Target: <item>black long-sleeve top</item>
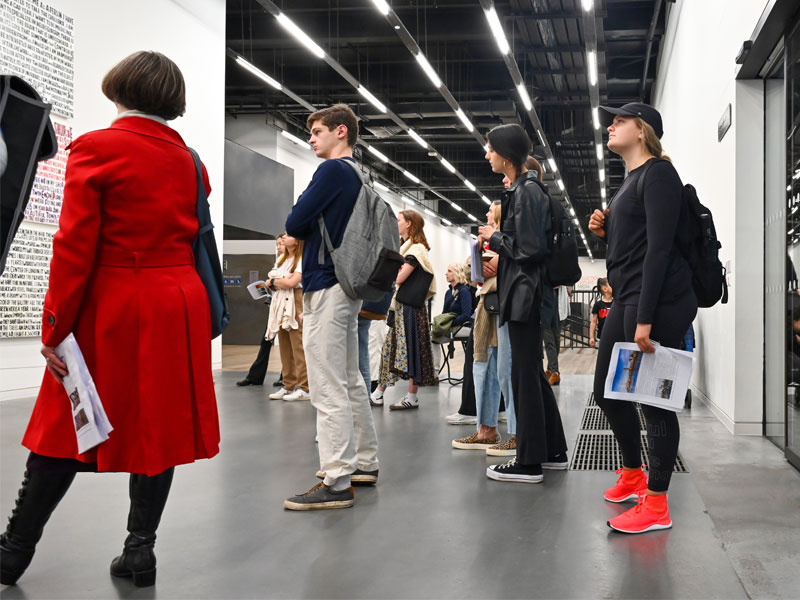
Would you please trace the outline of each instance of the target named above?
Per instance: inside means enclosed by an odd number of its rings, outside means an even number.
[[[606,262],[609,282],[614,291],[614,301],[624,305],[637,305],[637,324],[652,324],[658,304],[671,302],[692,290],[690,267],[678,249],[676,242],[684,200],[681,180],[673,165],[660,159],[649,167],[643,188],[643,198],[637,198],[637,183],[647,163],[631,171],[609,204],[609,213],[606,217],[605,228],[608,247]]]

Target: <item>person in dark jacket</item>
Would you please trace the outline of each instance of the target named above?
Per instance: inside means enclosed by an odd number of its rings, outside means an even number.
[[[665,347],[678,348],[697,312],[697,301],[692,285],[692,271],[675,243],[680,230],[680,216],[685,207],[683,186],[676,170],[663,154],[660,138],[663,132],[661,116],[655,109],[643,103],[630,103],[618,109],[603,108],[614,118],[609,127],[609,149],[622,157],[629,173],[605,211],[594,211],[588,229],[608,243],[607,259],[608,279],[614,291],[614,302],[604,325],[597,357],[593,395],[608,420],[620,447],[623,465],[616,485],[603,493],[605,500],[611,502],[638,501],[638,505],[607,522],[611,528],[624,533],[640,533],[672,527],[667,502],[667,491],[677,455],[680,433],[677,413],[644,404],[640,405],[647,423],[650,473],[645,474],[641,467],[641,440],[639,419],[633,403],[604,398],[605,382],[615,342],[635,342],[643,353],[654,353],[653,339]],[[637,193],[638,183],[644,173],[642,197]]]
[[[449,285],[445,298],[442,313],[456,313],[452,326],[460,326],[470,321],[473,312],[472,301],[472,297],[467,282],[467,278],[464,265],[460,264],[451,264],[447,269],[446,278]]]
[[[512,357],[512,385],[517,422],[517,456],[505,464],[489,466],[487,476],[494,480],[538,483],[543,480],[543,468],[565,470],[568,465],[566,452],[567,446],[560,415],[554,394],[544,374],[540,318],[543,283],[544,261],[548,253],[547,237],[550,220],[550,206],[548,194],[534,171],[528,171],[524,164],[531,149],[531,143],[524,130],[515,124],[497,126],[489,132],[486,157],[495,173],[505,173],[511,184],[502,197],[502,219],[499,230],[489,224],[479,228],[479,242],[488,240],[490,249],[500,255],[497,278],[501,325],[508,323]]]

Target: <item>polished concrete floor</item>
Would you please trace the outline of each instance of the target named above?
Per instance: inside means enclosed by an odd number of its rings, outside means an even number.
[[[461,387],[444,386],[421,390],[422,408],[417,411],[396,413],[374,409],[381,448],[381,479],[376,489],[358,489],[355,509],[299,514],[282,510],[283,498],[313,486],[318,465],[313,414],[308,402],[291,404],[266,400],[269,388],[235,388],[240,373],[220,372],[216,374],[223,442],[218,458],[179,468],[157,541],[158,579],[155,588],[137,589],[108,575],[108,563],[121,549],[127,510],[127,476],[120,474],[81,474],[52,518],[32,565],[17,586],[1,590],[0,598],[747,598],[791,598],[800,596],[800,475],[787,465],[778,449],[762,438],[731,437],[701,404],[684,414],[681,453],[692,473],[675,475],[669,497],[674,529],[636,537],[611,533],[605,522],[624,508],[601,501],[601,490],[615,479],[609,472],[550,472],[541,486],[488,481],[483,471],[493,460],[480,453],[450,449],[451,438],[467,434],[470,428],[447,426],[442,418],[458,408]],[[0,403],[0,518],[5,518],[12,506],[26,454],[18,444],[33,403],[27,399]],[[557,393],[570,445],[575,439],[591,382],[591,375],[567,375]],[[386,394],[392,398],[402,392],[396,388]]]

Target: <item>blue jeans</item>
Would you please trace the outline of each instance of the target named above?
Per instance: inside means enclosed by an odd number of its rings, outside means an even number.
[[[478,426],[497,427],[500,398],[500,388],[497,373],[497,346],[488,346],[488,362],[482,362],[474,361],[473,366],[473,377],[474,381]]]
[[[371,320],[360,316],[358,318],[358,345],[359,369],[365,382],[367,392],[370,393],[371,384],[371,380],[369,356],[369,332],[371,324]]]
[[[497,375],[501,392],[502,392],[506,409],[508,435],[516,435],[516,417],[514,407],[514,398],[512,386],[511,369],[511,347],[507,324],[498,327],[498,340]]]

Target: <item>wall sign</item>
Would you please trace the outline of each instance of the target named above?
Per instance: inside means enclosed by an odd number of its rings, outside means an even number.
[[[58,152],[52,159],[39,163],[35,177],[29,201],[25,211],[25,219],[31,221],[45,224],[58,225],[63,197],[67,156],[66,148],[72,141],[72,128],[62,124],[53,122],[58,142]]]
[[[718,142],[722,141],[731,125],[732,121],[732,105],[729,103],[726,108],[721,117],[718,123]]]
[[[73,19],[39,0],[1,0],[0,7],[0,72],[19,76],[35,88],[45,101],[53,105],[53,112],[68,118],[73,118],[73,77],[74,73],[73,30]]]

